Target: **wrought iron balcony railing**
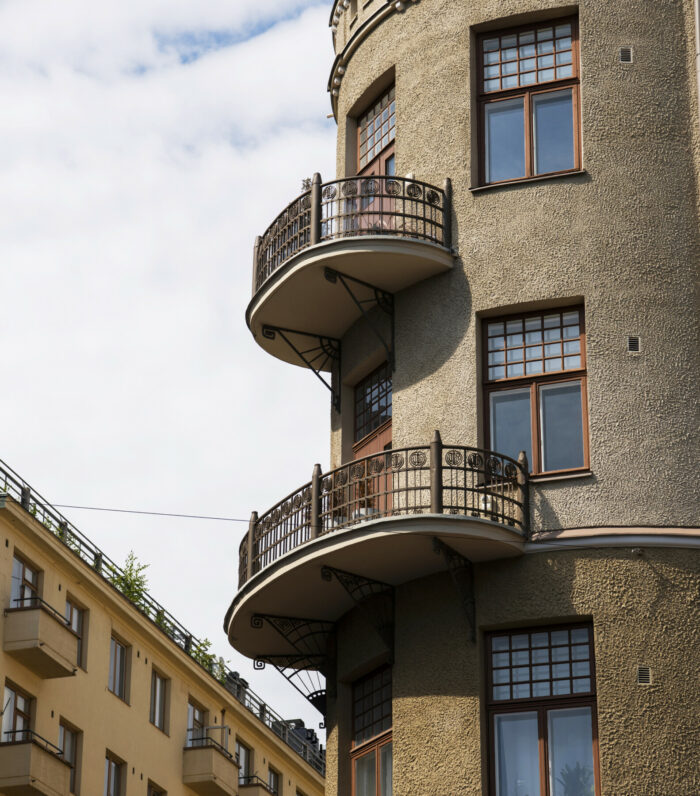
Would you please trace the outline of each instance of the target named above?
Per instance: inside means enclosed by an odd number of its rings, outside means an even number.
[[[257,291],[272,274],[298,253],[310,246],[339,239],[375,235],[427,241],[450,248],[451,189],[449,179],[442,189],[417,180],[391,176],[375,176],[353,177],[322,184],[320,174],[315,174],[310,189],[299,196],[282,211],[262,236],[256,239],[254,258],[253,293]]]
[[[516,530],[527,538],[529,531],[528,486],[528,463],[524,453],[516,460],[495,452],[463,446],[444,446],[437,431],[431,444],[387,451],[359,459],[323,474],[317,464],[311,480],[289,495],[260,517],[254,511],[248,531],[239,548],[239,589],[254,575],[284,555],[311,540],[364,521],[397,516],[428,514],[450,514],[487,519]]]

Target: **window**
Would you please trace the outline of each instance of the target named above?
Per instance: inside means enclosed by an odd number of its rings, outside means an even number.
[[[578,44],[576,19],[563,19],[547,23],[527,26],[501,32],[485,34],[479,37],[478,55],[480,64],[479,85],[481,151],[481,184],[489,184],[581,169],[578,122]]]
[[[353,748],[351,752],[352,770],[353,796],[392,796],[392,717],[391,668],[383,668],[354,683],[352,691],[353,715]]]
[[[66,598],[65,614],[66,622],[76,635],[78,640],[77,657],[76,664],[82,668],[85,668],[84,663],[84,658],[83,639],[85,620],[85,611],[74,603],[71,598]]]
[[[356,443],[391,419],[392,415],[392,374],[388,361],[371,373],[356,385],[354,393],[354,416],[355,420],[354,437]]]
[[[78,794],[77,784],[78,772],[78,748],[80,736],[79,732],[66,725],[62,720],[59,726],[59,739],[58,746],[62,753],[63,759],[70,767],[69,789],[71,794]]]
[[[536,796],[592,796],[599,793],[596,753],[595,681],[591,625],[576,625],[568,627],[493,633],[487,637],[488,673],[488,709],[491,743],[490,764],[491,792],[494,796],[510,796],[516,792]]]
[[[280,774],[276,770],[269,766],[268,771],[268,790],[275,796],[281,796],[281,778]]]
[[[110,656],[108,688],[114,694],[125,701],[127,700],[127,647],[121,642],[112,636],[110,643]]]
[[[550,311],[485,320],[483,325],[487,419],[489,448],[516,459],[521,450],[526,452],[532,474],[549,473],[581,469],[588,466],[585,358],[584,308],[567,308],[560,311]]]
[[[119,760],[108,752],[105,759],[104,796],[122,796],[122,792],[124,775],[124,764]]]
[[[359,169],[363,169],[390,144],[395,140],[396,112],[395,87],[393,85],[385,94],[378,99],[366,113],[358,119],[358,139]]]
[[[166,791],[162,789],[150,781],[149,781],[148,785],[147,796],[167,796]]]
[[[32,698],[15,687],[5,684],[2,709],[2,734],[0,739],[2,743],[24,742],[31,739],[31,714]]]
[[[151,684],[150,717],[151,723],[161,730],[167,733],[167,702],[168,680],[160,675],[155,669],[152,671]]]
[[[207,712],[199,705],[191,700],[188,703],[187,728],[187,747],[206,745]]]
[[[11,596],[10,607],[14,608],[36,606],[38,598],[38,571],[16,555],[13,559],[13,566],[11,580]]]
[[[236,742],[236,755],[239,766],[239,784],[246,784],[251,776],[252,774],[252,753],[249,747],[238,740]]]

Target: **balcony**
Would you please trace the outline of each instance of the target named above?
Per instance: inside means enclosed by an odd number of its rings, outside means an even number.
[[[253,296],[246,313],[247,322],[258,343],[272,355],[295,364],[302,364],[299,352],[308,348],[308,337],[337,341],[372,303],[452,267],[451,238],[451,200],[449,179],[444,190],[419,181],[391,176],[352,177],[323,184],[319,175],[315,175],[311,188],[288,205],[256,242],[253,269]],[[319,370],[330,370],[330,364],[321,361]]]
[[[63,615],[39,598],[29,598],[21,601],[19,606],[5,609],[4,651],[16,659],[38,676],[44,679],[72,676],[77,668],[78,638],[67,624]]]
[[[255,512],[239,550],[239,591],[226,618],[230,641],[240,653],[258,658],[293,655],[295,651],[275,629],[256,620],[260,616],[312,617],[320,622],[334,622],[353,606],[353,598],[328,575],[329,568],[342,573],[354,573],[360,580],[391,586],[446,570],[443,553],[447,550],[471,563],[521,555],[528,535],[528,467],[524,452],[517,461],[498,453],[464,446],[444,446],[437,431],[431,444],[392,450],[357,460],[323,474],[316,465],[312,479],[258,518]]]
[[[70,781],[70,766],[62,760],[60,750],[32,731],[22,730],[13,734],[16,740],[0,744],[0,793],[10,796],[68,796]]]
[[[239,768],[235,756],[211,736],[211,732],[219,732],[224,741],[228,727],[215,726],[207,728],[188,730],[187,744],[183,751],[183,783],[200,796],[233,796],[237,793]],[[194,733],[204,733],[199,736]]]
[[[239,787],[239,796],[270,796],[272,793],[266,782],[256,775],[249,776],[243,777],[242,776]]]

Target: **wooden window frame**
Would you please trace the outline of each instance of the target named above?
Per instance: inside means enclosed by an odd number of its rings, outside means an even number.
[[[0,735],[0,743],[25,743],[27,739],[17,740],[17,732],[25,732],[29,733],[33,732],[34,722],[33,718],[34,708],[34,697],[10,681],[5,680],[2,696],[0,699],[3,703],[0,708],[4,710],[4,693],[6,688],[13,692],[14,696],[10,733],[12,733],[11,738],[6,740],[3,735]],[[27,712],[18,708],[17,702],[18,696],[27,702]],[[18,717],[24,718],[27,725],[18,731]],[[4,716],[0,717],[0,731],[2,728],[2,720]]]
[[[238,738],[236,738],[236,759],[239,767],[238,776],[239,785],[242,784],[246,784],[246,781],[252,776],[253,766],[253,748]],[[243,766],[240,760],[240,749],[245,749],[247,753],[246,760],[247,765]]]
[[[167,796],[167,792],[159,786],[149,780],[148,783],[147,796]]]
[[[125,789],[125,762],[107,750],[105,758],[105,787],[105,796],[112,796],[113,792],[117,796],[122,796]],[[117,787],[116,792],[113,788],[115,781],[113,774],[113,770],[117,772],[116,781]]]
[[[22,566],[19,598],[11,598],[10,608],[15,608],[38,607],[38,602],[40,595],[40,578],[41,570],[33,564],[29,564],[24,557],[14,552],[13,559],[13,572],[15,561]],[[33,573],[35,578],[35,584],[26,578],[26,571],[28,570]],[[23,592],[26,588],[30,593],[30,596],[25,596]]]
[[[270,793],[276,796],[282,796],[282,790],[283,780],[281,772],[273,766],[268,765],[268,782],[267,787]],[[273,785],[273,779],[276,779],[276,786]]]
[[[545,310],[482,318],[482,349],[484,396],[485,437],[489,449],[493,447],[491,440],[491,413],[490,398],[492,393],[513,391],[519,389],[530,388],[530,430],[532,459],[529,463],[530,476],[554,476],[588,471],[590,467],[589,448],[589,433],[587,387],[587,358],[585,310],[583,305],[549,307]],[[580,344],[581,367],[574,369],[525,375],[489,380],[488,343],[487,327],[489,323],[496,323],[541,316],[554,312],[562,312],[578,310],[580,333],[578,337]],[[581,384],[581,398],[583,453],[583,463],[580,467],[545,471],[541,467],[542,424],[540,414],[540,387],[544,385],[568,383],[576,382]]]
[[[86,654],[85,643],[87,619],[87,609],[80,605],[69,595],[66,597],[65,618],[70,630],[77,636],[78,642],[76,663],[81,669],[86,670],[85,660]],[[76,615],[78,617],[77,621],[73,620]]]
[[[488,778],[488,796],[496,796],[495,716],[507,713],[536,713],[538,722],[538,747],[540,783],[540,793],[531,796],[551,796],[549,784],[548,766],[549,758],[547,715],[549,711],[569,708],[586,707],[591,708],[592,754],[594,774],[594,796],[601,796],[597,712],[596,677],[593,628],[591,622],[545,626],[488,632],[485,639],[486,673],[486,719],[488,730]],[[496,636],[578,629],[584,627],[589,630],[591,692],[584,694],[574,694],[524,698],[505,700],[494,700],[492,692],[493,680],[492,674],[491,639]]]
[[[80,746],[82,742],[82,732],[61,718],[59,722],[59,741],[58,746],[62,753],[62,759],[69,764],[71,771],[69,781],[69,793],[79,795],[80,787],[80,759],[81,751]],[[74,736],[73,752],[75,757],[71,760],[66,754],[64,748],[65,736],[66,731]]]
[[[356,760],[375,752],[375,781],[378,795],[381,783],[380,778],[380,771],[381,749],[388,744],[392,744],[393,736],[393,687],[392,670],[390,666],[382,666],[355,681],[352,686],[352,743],[350,753],[351,777],[351,795],[356,796]],[[356,741],[358,728],[355,722],[355,703],[360,699],[355,694],[355,690],[364,683],[383,674],[388,671],[389,677],[390,694],[388,698],[390,726],[376,735],[363,738],[361,742]],[[375,692],[382,690],[384,686],[382,685]],[[377,706],[373,702],[372,711]],[[386,700],[381,700],[377,704],[381,704]]]
[[[208,724],[208,711],[201,703],[189,696],[187,706],[187,725],[186,730],[188,734],[186,746],[189,748],[204,746],[206,743],[206,728]],[[190,737],[190,731],[196,728],[196,724],[199,720],[195,719],[195,712],[200,712],[202,716],[200,729],[204,732],[200,738]],[[192,722],[190,719],[190,710],[192,713]]]
[[[357,115],[356,146],[356,160],[358,176],[366,173],[375,163],[381,157],[387,158],[394,154],[394,146],[396,138],[397,124],[397,116],[396,85],[393,81],[390,86],[384,89],[372,102],[367,104],[363,112]],[[389,108],[388,120],[391,121],[391,104],[394,103],[394,122],[393,127],[390,126],[387,141],[377,153],[363,165],[361,152],[362,140],[362,132],[366,125],[363,125],[363,120],[377,103],[381,103],[393,90],[394,96],[389,99],[387,107]],[[377,118],[376,114],[372,119],[368,120],[367,124]]]
[[[385,361],[356,383],[353,389],[353,448],[363,445],[374,435],[375,435],[392,421],[393,399],[393,376],[389,362]],[[371,414],[364,411],[358,414],[358,405],[362,402],[358,401],[358,392],[375,378],[379,377],[378,381],[382,379],[389,384],[388,389],[384,390],[384,394],[388,396],[387,411],[389,413],[387,418],[377,425],[372,426]],[[358,418],[367,416],[361,425]],[[380,390],[379,396],[383,395]],[[358,436],[361,431],[362,435]]]
[[[150,712],[149,718],[151,724],[167,735],[168,729],[168,711],[170,680],[153,666],[151,677]],[[161,704],[157,704],[157,697],[159,692],[157,687],[159,680],[162,685],[161,693]]]
[[[108,690],[117,697],[128,704],[129,702],[129,660],[130,646],[128,645],[118,637],[112,634],[110,638],[110,649],[108,675]],[[122,675],[119,682],[117,680],[117,668],[116,663],[117,659],[116,650],[117,646],[122,648],[124,654],[123,659],[124,663],[123,668]],[[112,682],[112,673],[114,670],[114,679]]]
[[[578,15],[548,20],[510,28],[494,30],[479,34],[477,38],[477,79],[478,109],[477,114],[478,124],[477,139],[479,155],[479,165],[478,170],[480,186],[505,184],[530,180],[539,177],[548,177],[581,171],[582,163],[580,96],[580,55]],[[572,76],[529,85],[489,92],[484,91],[484,73],[483,40],[497,36],[505,36],[549,26],[555,27],[562,24],[572,24]],[[568,88],[572,89],[572,97],[574,164],[572,168],[553,172],[534,172],[534,147],[532,101],[534,95],[557,92]],[[523,106],[525,157],[525,176],[486,182],[486,134],[485,130],[486,114],[485,108],[487,104],[523,97]]]

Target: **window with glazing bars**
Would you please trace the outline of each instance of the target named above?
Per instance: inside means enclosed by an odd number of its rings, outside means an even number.
[[[77,794],[77,776],[78,746],[80,733],[61,722],[59,725],[59,741],[58,746],[62,753],[63,760],[70,766],[69,789],[71,794]]]
[[[366,113],[359,118],[358,125],[359,166],[361,170],[366,166],[395,139],[396,113],[395,87],[393,86],[387,92],[378,99]]]
[[[355,430],[354,439],[356,443],[392,418],[392,375],[389,363],[384,363],[356,385],[354,393],[355,401]]]
[[[32,698],[13,685],[5,684],[2,703],[2,718],[0,742],[4,743],[23,742],[30,740]]]
[[[487,697],[490,744],[490,795],[495,796],[511,796],[517,792],[534,796],[593,796],[599,794],[597,750],[595,681],[592,627],[588,624],[490,633],[487,637]]]
[[[14,555],[11,582],[11,593],[10,608],[28,607],[37,605],[38,591],[38,570],[28,564],[20,557]]]
[[[480,180],[482,185],[580,169],[578,30],[576,17],[482,34],[478,40],[480,128]]]
[[[83,643],[84,623],[84,609],[79,607],[69,598],[67,598],[65,608],[65,618],[68,625],[75,634],[78,640],[76,662],[81,668],[85,668],[84,663],[84,648]]]
[[[354,683],[352,690],[353,720],[353,747],[351,752],[352,774],[352,796],[391,796],[393,771],[392,736],[392,705],[391,668],[385,667],[374,672]]]
[[[580,469],[588,466],[588,436],[586,402],[586,362],[584,312],[582,306],[483,320],[486,423],[489,448],[516,459],[521,450],[526,452],[531,472],[535,474]]]

